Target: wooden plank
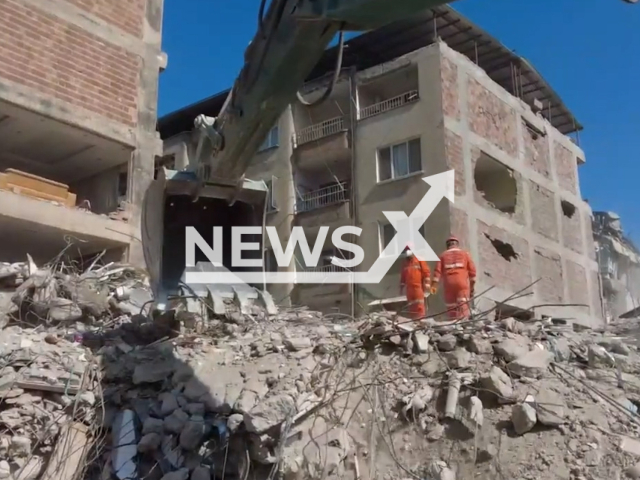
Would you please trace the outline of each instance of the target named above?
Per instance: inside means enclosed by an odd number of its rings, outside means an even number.
[[[66,198],[69,187],[67,185],[42,177],[18,170],[12,169],[8,169],[4,171],[7,176],[8,183],[18,186],[31,189],[38,191],[61,198]]]
[[[52,455],[45,471],[40,480],[78,480],[86,463],[86,458],[90,449],[89,430],[87,426],[79,422],[73,422],[63,427],[56,443],[55,449]]]
[[[15,386],[24,390],[28,390],[45,391],[62,394],[75,395],[80,391],[80,385],[70,385],[66,386],[63,384],[50,384],[43,381],[25,380],[18,380]]]

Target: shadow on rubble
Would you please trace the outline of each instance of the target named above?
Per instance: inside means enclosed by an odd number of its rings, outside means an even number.
[[[279,437],[277,433],[253,423],[253,433],[248,432],[243,414],[255,406],[259,395],[248,387],[231,393],[232,378],[217,377],[214,365],[199,365],[197,373],[189,363],[190,353],[198,348],[200,332],[193,314],[181,309],[150,313],[151,296],[143,274],[130,267],[112,264],[77,274],[51,268],[39,268],[31,263],[0,266],[0,295],[1,359],[0,394],[0,437],[9,439],[9,450],[15,455],[14,443],[24,449],[11,460],[11,472],[16,479],[57,478],[64,480],[75,478],[125,479],[206,480],[216,477],[247,479],[251,458],[272,454],[274,445],[267,443]],[[49,410],[47,418],[34,416],[41,430],[26,428],[21,417],[26,406],[16,402],[22,398]],[[215,340],[231,324],[212,321],[214,328],[206,334]],[[269,478],[272,466],[252,467],[254,478]],[[33,438],[19,434],[33,429]]]
[[[177,356],[174,347],[197,348],[198,335],[185,332],[185,324],[190,323],[179,310],[133,315],[130,322],[100,333],[83,335],[82,342],[99,357],[103,375],[102,387],[106,405],[102,428],[110,432],[106,445],[96,445],[98,461],[93,464],[94,473],[105,478],[133,479],[138,478],[153,479],[184,480],[190,477],[196,480],[215,478],[233,478],[246,479],[250,468],[250,450],[255,442],[244,429],[243,415],[233,410],[234,406],[227,403],[225,378],[216,378],[214,365],[197,373],[184,359]],[[215,338],[217,332],[208,332]]]

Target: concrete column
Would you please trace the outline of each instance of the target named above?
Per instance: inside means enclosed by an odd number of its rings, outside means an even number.
[[[129,184],[128,195],[131,211],[131,220],[139,236],[132,240],[128,257],[129,262],[137,266],[145,267],[145,262],[140,233],[141,225],[141,209],[143,205],[145,194],[153,178],[155,157],[162,155],[163,148],[162,143],[156,130],[158,94],[158,80],[161,63],[161,47],[163,0],[147,0],[145,16],[145,23],[143,36],[144,50],[138,88],[138,110],[137,147],[133,153],[129,166]]]

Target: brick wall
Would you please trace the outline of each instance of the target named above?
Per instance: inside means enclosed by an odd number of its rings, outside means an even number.
[[[584,251],[583,236],[581,224],[582,215],[575,205],[567,201],[562,201],[560,207],[563,212],[561,216],[562,222],[563,245],[568,248],[578,253],[583,253]],[[572,207],[573,214],[570,216],[564,210],[571,210]],[[563,204],[565,205],[563,209]]]
[[[136,125],[137,107],[137,81],[141,66],[139,58],[118,47],[104,42],[90,33],[34,8],[25,6],[13,0],[1,0],[0,5],[0,76],[77,106],[130,126]]]
[[[570,150],[558,142],[554,142],[554,158],[556,173],[559,184],[562,188],[576,194],[577,193],[577,159]]]
[[[555,194],[550,190],[545,188],[534,182],[530,182],[530,200],[532,216],[532,226],[535,232],[555,241],[559,241],[559,235],[558,231]]]
[[[455,196],[463,196],[466,190],[465,185],[466,173],[464,164],[463,147],[463,142],[461,137],[447,129],[445,131],[445,154],[448,167],[454,169],[455,173]]]
[[[566,261],[566,271],[569,288],[569,303],[591,305],[591,295],[588,289],[587,278],[585,269],[580,265],[571,261]]]
[[[444,56],[441,56],[441,75],[443,111],[444,115],[459,120],[460,118],[460,104],[459,99],[457,77],[458,79],[458,68],[456,64]]]
[[[506,153],[513,157],[517,156],[518,149],[517,126],[517,116],[515,110],[508,105],[473,78],[469,78],[468,85],[468,104],[469,128],[478,135],[488,140]]]
[[[65,0],[84,10],[134,36],[141,38],[143,30],[143,24],[145,12],[145,0]]]
[[[525,239],[494,226],[490,226],[478,220],[477,226],[478,230],[479,272],[487,283],[506,290],[519,291],[532,283],[531,274],[531,264],[528,243]],[[512,247],[517,257],[508,259],[503,257],[492,243],[491,239],[504,242]]]
[[[539,280],[535,287],[536,292],[542,302],[549,303],[560,303],[564,300],[562,263],[560,255],[557,253],[540,247],[534,248],[534,261],[536,276]]]
[[[523,120],[523,132],[525,151],[525,161],[528,167],[548,178],[551,176],[551,167],[548,138],[547,136],[540,135],[529,128]]]

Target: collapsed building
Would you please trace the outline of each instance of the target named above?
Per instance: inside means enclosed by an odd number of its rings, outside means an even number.
[[[640,251],[630,239],[624,234],[619,216],[612,212],[594,212],[593,223],[593,231],[602,284],[605,318],[609,321],[635,309],[640,305]]]
[[[107,258],[144,262],[139,241],[140,207],[145,190],[153,177],[154,157],[163,150],[156,130],[158,75],[167,62],[161,51],[162,0],[111,0],[107,1],[55,0],[43,2],[27,0],[8,0],[0,2],[0,30],[7,33],[0,38],[0,239],[3,261],[22,261],[29,252],[39,263],[50,260],[66,248],[74,256],[86,257],[107,250]]]
[[[309,271],[333,271],[341,269],[330,260],[343,254],[330,244],[331,233],[340,226],[353,225],[363,228],[358,241],[366,256],[358,270],[367,271],[396,233],[382,212],[397,210],[410,214],[429,189],[421,177],[455,170],[455,203],[442,202],[420,230],[434,250],[443,250],[446,236],[456,234],[473,256],[479,268],[478,292],[491,287],[486,299],[505,299],[533,284],[533,293],[508,302],[519,309],[541,304],[574,304],[565,315],[599,319],[602,314],[598,272],[591,230],[591,209],[581,198],[577,167],[586,161],[575,136],[582,126],[531,64],[449,7],[441,7],[348,40],[344,47],[341,75],[328,100],[317,106],[292,103],[267,136],[246,177],[264,180],[270,187],[267,224],[277,228],[281,242],[287,242],[293,226],[302,226],[312,246],[322,225],[330,227],[319,265],[307,266],[298,254],[288,267],[276,266],[273,251],[265,239],[264,256],[268,270]],[[394,254],[398,259],[382,283],[374,285],[329,285],[289,284],[269,286],[276,301],[288,301],[327,311],[353,312],[378,305],[390,308],[402,300],[398,295],[402,246],[397,245]],[[226,91],[161,118],[159,124],[165,154],[160,165],[179,170],[188,166],[194,147],[189,131],[197,114],[217,115],[227,95]],[[310,102],[322,95],[339,53],[337,47],[327,51],[301,93]],[[443,307],[437,299],[432,299],[431,308]]]

